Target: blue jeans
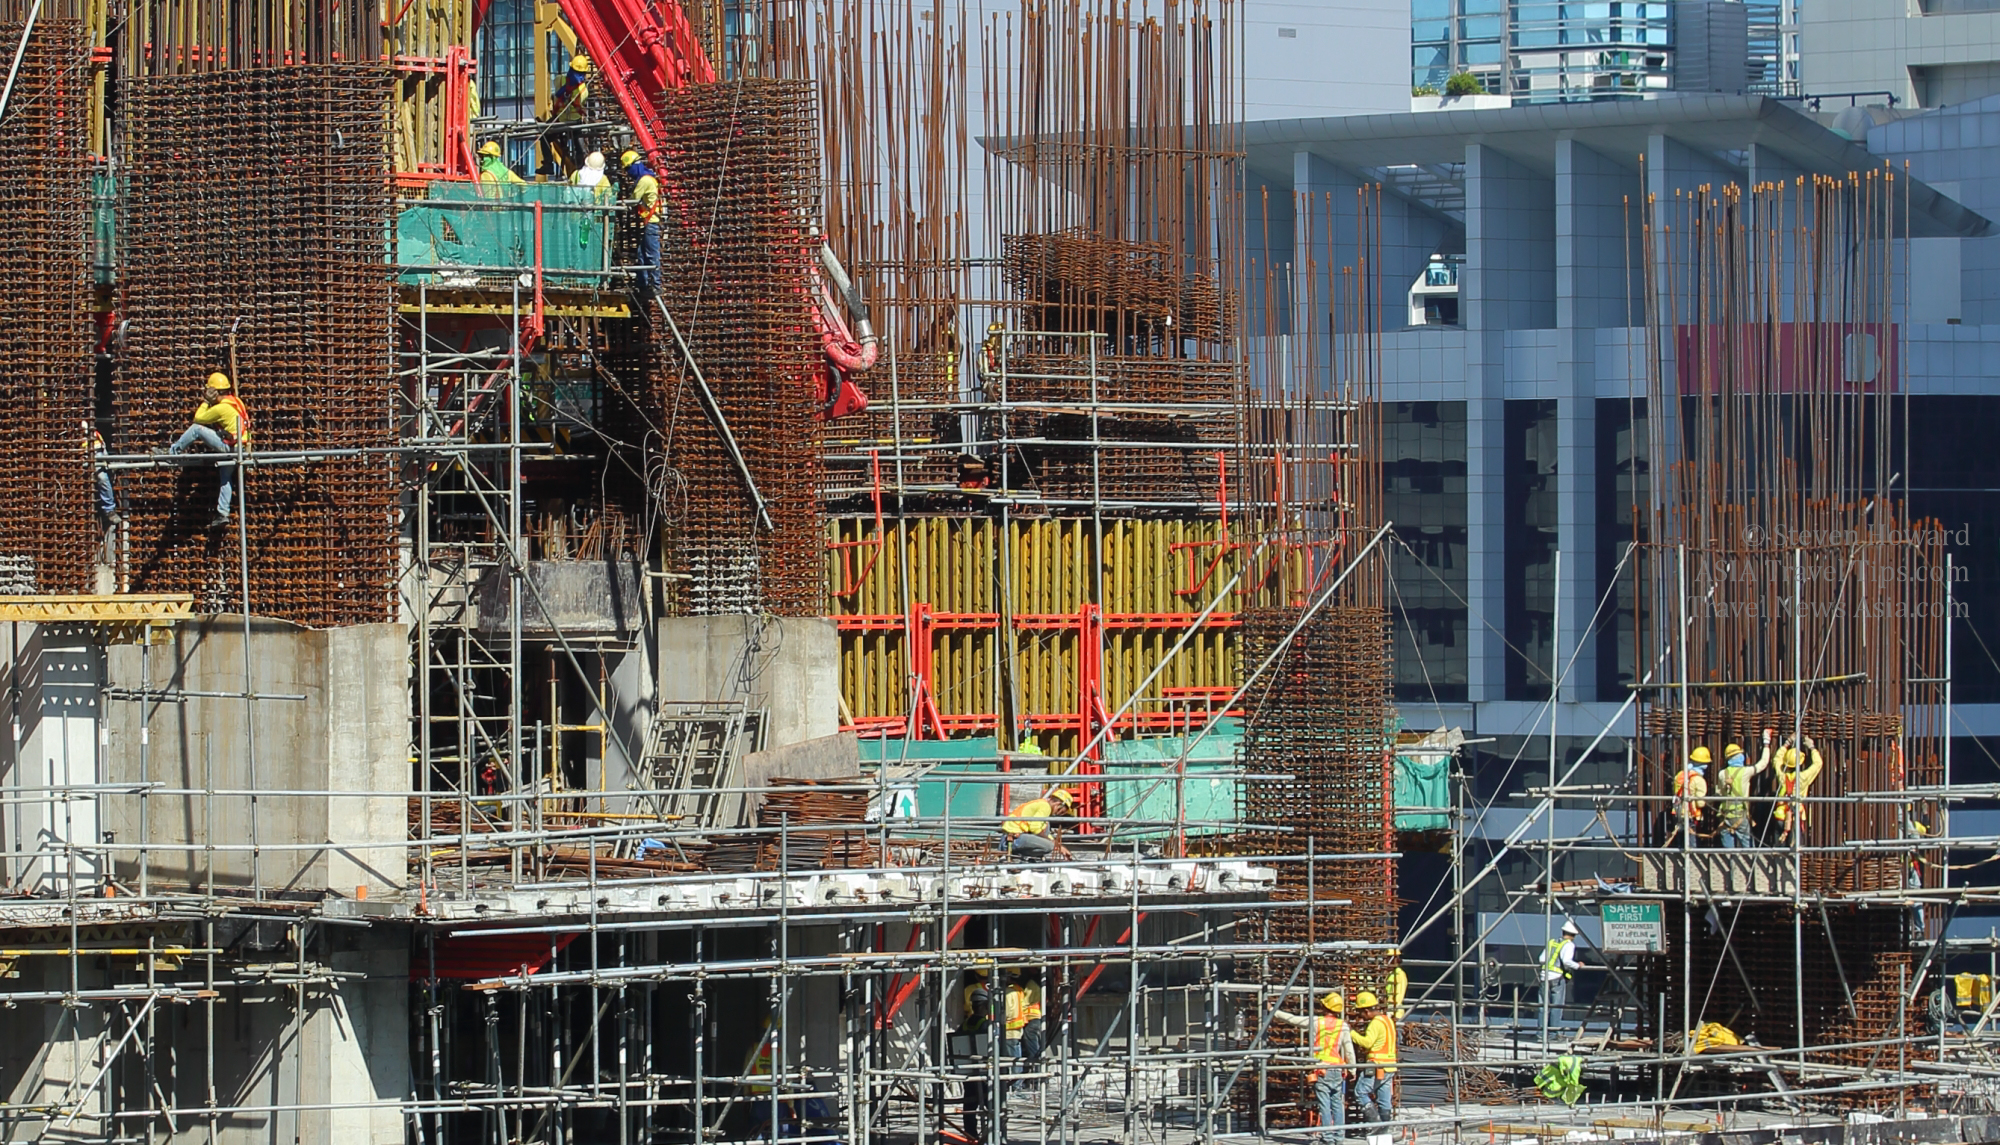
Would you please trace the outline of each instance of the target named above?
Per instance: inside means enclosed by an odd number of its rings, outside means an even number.
[[[1725,849],[1748,849],[1754,846],[1750,825],[1746,822],[1739,826],[1733,827],[1725,823],[1720,832],[1720,846]]]
[[[637,275],[637,283],[641,290],[651,293],[657,290],[659,282],[659,266],[661,258],[661,232],[659,222],[646,223],[641,227],[638,244],[637,259],[642,268]]]
[[[216,431],[209,427],[192,423],[169,450],[170,455],[183,453],[198,442],[214,452],[233,454],[235,449],[224,442]],[[220,474],[219,490],[216,511],[218,516],[229,517],[236,486],[239,479],[239,470],[236,464],[223,464],[218,467]]]
[[[1379,1075],[1378,1070],[1362,1069],[1356,1085],[1357,1098],[1365,1120],[1375,1122],[1387,1122],[1393,1118],[1393,1075]]]
[[[1543,977],[1541,981],[1541,1020],[1544,1027],[1553,1024],[1559,1025],[1562,1021],[1566,995],[1567,979]]]
[[[95,488],[98,512],[107,518],[116,514],[116,501],[109,469],[99,466],[95,470]]]
[[[1328,1069],[1314,1085],[1314,1094],[1317,1101],[1321,1136],[1323,1140],[1331,1136],[1338,1136],[1345,1123],[1345,1077],[1339,1070]]]

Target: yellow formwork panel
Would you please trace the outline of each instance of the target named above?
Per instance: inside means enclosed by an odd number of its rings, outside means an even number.
[[[927,517],[877,523],[873,518],[841,518],[829,522],[827,576],[833,615],[842,630],[841,679],[844,698],[859,727],[901,732],[922,662],[937,721],[918,706],[919,735],[995,734],[1011,743],[1013,722],[1051,751],[1076,750],[1080,710],[1088,704],[1082,671],[1094,637],[1101,649],[1097,686],[1103,713],[1116,713],[1247,560],[1252,571],[1174,657],[1133,708],[1145,731],[1168,731],[1171,711],[1192,712],[1197,726],[1207,709],[1188,689],[1232,689],[1242,673],[1234,618],[1246,605],[1276,602],[1299,591],[1301,561],[1236,544],[1220,546],[1221,523],[1214,519],[1032,519],[999,523],[990,518]],[[921,632],[929,645],[911,654],[911,632]],[[1084,613],[1087,605],[1099,611],[1095,623]]]

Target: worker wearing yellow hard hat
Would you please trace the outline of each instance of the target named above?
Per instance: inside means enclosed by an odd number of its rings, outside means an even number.
[[[1772,763],[1778,795],[1785,800],[1774,807],[1773,815],[1780,823],[1779,840],[1789,840],[1794,818],[1800,825],[1808,821],[1807,808],[1803,801],[1809,795],[1811,787],[1823,770],[1824,761],[1812,737],[1804,734],[1801,738],[1804,750],[1789,743],[1776,751]],[[1810,763],[1805,762],[1809,753]]]
[[[1002,823],[1002,833],[1006,838],[1010,854],[1018,858],[1033,860],[1048,857],[1056,851],[1054,832],[1049,822],[1051,816],[1071,814],[1075,803],[1075,794],[1068,789],[1058,786],[1043,796],[1028,800],[1013,809]]]
[[[1719,797],[1717,806],[1720,846],[1731,849],[1750,848],[1754,845],[1749,801],[1752,779],[1771,765],[1772,729],[1765,729],[1762,754],[1755,765],[1746,765],[1746,752],[1739,744],[1730,743],[1725,750],[1725,766],[1718,776],[1716,790]]]
[[[248,447],[250,439],[250,421],[247,409],[233,390],[227,374],[217,371],[207,376],[189,426],[168,449],[169,454],[178,455],[198,444],[215,453],[232,454]],[[219,528],[229,523],[240,480],[240,469],[233,460],[218,465],[220,484],[211,528]]]
[[[1339,1141],[1345,1122],[1346,1069],[1356,1063],[1353,1034],[1344,1017],[1344,1000],[1340,991],[1329,991],[1319,998],[1320,1013],[1311,1016],[1289,1013],[1281,1009],[1272,1011],[1273,1020],[1308,1031],[1317,1068],[1308,1075],[1312,1085],[1318,1113],[1319,1141],[1323,1144]]]
[[[1365,1051],[1370,1068],[1362,1069],[1356,1085],[1356,1095],[1365,1120],[1386,1123],[1393,1119],[1394,1079],[1398,1057],[1396,1026],[1393,1016],[1380,1010],[1380,1001],[1373,992],[1362,990],[1353,998],[1355,1016],[1366,1020],[1366,1027],[1351,1033],[1357,1051]]]
[[[1708,789],[1705,773],[1713,758],[1706,745],[1696,746],[1689,754],[1688,759],[1673,781],[1674,805],[1680,828],[1688,837],[1690,845],[1694,843],[1703,817]]]
[[[585,104],[589,96],[589,86],[587,81],[593,70],[592,64],[586,55],[579,53],[571,58],[568,69],[561,84],[551,98],[550,109],[550,118],[557,122],[575,122],[584,119]]]
[[[479,151],[479,167],[478,182],[483,185],[498,186],[506,184],[521,184],[525,181],[510,168],[504,160],[502,147],[497,141],[489,140],[481,144]]]

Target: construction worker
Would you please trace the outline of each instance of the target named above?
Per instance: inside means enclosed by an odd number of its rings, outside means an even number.
[[[251,437],[248,410],[233,392],[229,376],[219,371],[208,376],[190,425],[167,451],[179,455],[198,443],[217,453],[239,453],[249,447]],[[212,528],[229,524],[232,504],[240,479],[239,465],[233,461],[220,464],[220,486]]]
[[[1687,762],[1674,779],[1675,810],[1679,820],[1678,826],[1686,835],[1691,846],[1697,842],[1708,791],[1705,772],[1713,758],[1707,746],[1702,744],[1691,751]]]
[[[1810,753],[1811,763],[1805,765],[1805,754],[1796,747],[1789,745],[1779,748],[1773,759],[1773,769],[1777,784],[1777,793],[1784,801],[1777,804],[1773,813],[1781,825],[1778,839],[1782,842],[1789,838],[1795,809],[1797,822],[1804,824],[1807,820],[1807,810],[1803,801],[1809,794],[1811,786],[1823,770],[1824,762],[1811,736],[1805,735],[1802,739],[1805,751]]]
[[[1273,1010],[1272,1019],[1294,1026],[1310,1030],[1317,1068],[1310,1074],[1318,1111],[1319,1141],[1323,1144],[1338,1139],[1345,1124],[1346,1067],[1351,1067],[1356,1061],[1353,1035],[1344,1018],[1344,999],[1339,991],[1331,991],[1320,998],[1321,1013],[1311,1017],[1291,1014],[1281,1009]]]
[[[477,180],[481,185],[496,186],[509,184],[518,185],[525,183],[504,161],[501,145],[497,141],[489,140],[481,144],[479,151],[479,172]]]
[[[1379,1010],[1379,999],[1371,992],[1363,990],[1355,996],[1356,1017],[1366,1019],[1366,1027],[1351,1034],[1357,1051],[1366,1051],[1368,1063],[1375,1068],[1361,1068],[1356,1087],[1357,1100],[1366,1121],[1387,1123],[1393,1119],[1394,1079],[1398,1058],[1395,1020],[1390,1015]]]
[[[594,196],[600,199],[608,199],[615,194],[615,188],[610,181],[605,171],[605,158],[601,152],[593,151],[585,159],[583,163],[570,178],[574,185],[591,189]]]
[[[1773,731],[1765,728],[1760,759],[1754,766],[1746,766],[1744,748],[1732,742],[1725,750],[1725,766],[1718,776],[1717,791],[1720,797],[1717,804],[1720,845],[1726,849],[1750,848],[1756,845],[1752,834],[1749,798],[1753,778],[1770,766]]]
[[[585,107],[589,94],[588,78],[594,69],[586,54],[578,53],[571,58],[564,80],[552,97],[550,119],[556,122],[580,122],[584,117]]]
[[[85,419],[81,424],[83,430],[86,455],[93,471],[97,510],[101,523],[107,525],[115,523],[118,519],[116,499],[109,470],[103,460],[106,451],[106,445],[100,432],[90,420]]]
[[[1558,938],[1549,940],[1540,964],[1541,1006],[1541,1028],[1546,1039],[1552,1016],[1560,1023],[1562,1007],[1565,1003],[1568,984],[1574,972],[1584,967],[1576,957],[1575,939],[1581,933],[1574,921],[1565,919]]]
[[[1048,858],[1056,848],[1049,822],[1051,816],[1070,813],[1074,805],[1074,794],[1064,787],[1057,787],[1044,796],[1026,801],[1015,808],[1003,822],[1002,831],[1007,839],[1010,856],[1027,860]]]
[[[1399,946],[1391,952],[1391,965],[1384,982],[1384,995],[1388,1007],[1397,1022],[1402,1022],[1407,1013],[1404,1003],[1407,994],[1408,984],[1407,974],[1400,964],[1401,951]]]
[[[640,268],[637,278],[638,285],[642,292],[650,294],[658,289],[661,248],[659,183],[656,176],[636,150],[627,150],[620,157],[621,170],[634,181],[632,196],[634,217],[640,228],[637,261]]]
[[[1039,1062],[1046,1048],[1046,1040],[1043,1005],[1043,987],[1038,973],[1024,974],[1022,982],[1025,1022],[1022,1034],[1023,1057],[1031,1066]]]
[[[983,966],[968,972],[962,995],[965,1017],[958,1033],[973,1036],[975,1046],[977,1036],[990,1030],[992,1015],[990,988],[990,972]],[[989,1098],[989,1088],[982,1069],[965,1077],[962,1085],[961,1117],[965,1136],[972,1141],[984,1140],[983,1121]]]
[[[1005,975],[1003,1022],[1004,1042],[1002,1049],[1002,1058],[1020,1059],[1025,1057],[1024,1037],[1028,1020],[1028,1001],[1020,969],[1010,967]]]

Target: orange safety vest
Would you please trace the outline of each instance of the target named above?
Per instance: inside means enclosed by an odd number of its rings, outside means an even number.
[[[251,442],[250,416],[244,403],[233,393],[224,393],[218,399],[220,403],[232,407],[238,417],[238,438],[236,444],[247,447]]]
[[[1703,819],[1704,809],[1698,801],[1683,801],[1679,805],[1679,810],[1693,820]],[[1684,797],[1687,778],[1693,773],[1684,769],[1674,777],[1674,793],[1678,801]],[[1705,794],[1700,800],[1705,801]]]
[[[1379,1078],[1396,1072],[1395,1065],[1398,1059],[1395,1025],[1392,1019],[1379,1015],[1370,1021],[1367,1036],[1370,1041],[1377,1041],[1379,1035],[1379,1044],[1368,1050],[1368,1060],[1378,1067],[1376,1073]]]
[[[1314,1026],[1315,1056],[1321,1063],[1336,1066],[1343,1064],[1340,1057],[1339,1040],[1345,1029],[1344,1019],[1327,1015],[1316,1017]]]

